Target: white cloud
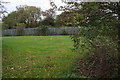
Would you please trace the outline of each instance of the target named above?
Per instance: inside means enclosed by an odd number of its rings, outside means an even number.
[[[51,8],[49,0],[4,0],[4,1],[9,2],[11,3],[5,4],[5,6],[7,9],[8,13],[9,13],[16,10],[16,6],[23,5],[34,6],[39,7],[44,11],[50,8]],[[62,5],[62,4],[61,0],[52,0],[56,2],[54,3],[58,6]],[[2,1],[3,1],[3,0],[2,0]]]

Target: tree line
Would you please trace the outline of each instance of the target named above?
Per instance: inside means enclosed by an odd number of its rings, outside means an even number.
[[[58,15],[55,14],[55,10],[54,12],[53,9],[46,10],[44,13],[41,9],[42,8],[40,8],[33,6],[21,5],[16,7],[17,10],[12,12],[7,15],[8,16],[3,17],[3,29],[15,29],[19,27],[29,28],[33,28],[41,26],[50,26],[55,27],[70,26],[76,26],[74,22],[75,22],[75,19],[73,18],[75,14],[76,13],[63,12],[62,14]],[[74,24],[71,24],[72,23]]]

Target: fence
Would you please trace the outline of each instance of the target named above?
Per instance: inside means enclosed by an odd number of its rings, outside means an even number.
[[[76,33],[78,28],[76,27],[51,27],[44,29],[36,28],[32,28],[18,29],[11,29],[3,30],[2,35],[3,36],[33,36],[46,35],[70,35]]]

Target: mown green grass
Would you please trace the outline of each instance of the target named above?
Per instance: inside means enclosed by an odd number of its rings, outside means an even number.
[[[3,78],[60,78],[69,77],[74,75],[74,73],[73,71],[75,67],[73,64],[75,59],[79,54],[71,51],[73,43],[70,38],[69,36],[18,36],[14,37],[3,37],[2,42],[3,54],[3,75],[2,73]]]

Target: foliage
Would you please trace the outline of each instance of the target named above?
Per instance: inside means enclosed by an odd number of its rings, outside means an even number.
[[[19,19],[21,23],[25,23],[27,27],[34,27],[38,26],[39,23],[41,19],[41,15],[40,17],[41,13],[41,9],[34,6],[18,6],[17,8],[18,12],[22,15],[19,16],[20,19]]]
[[[54,26],[55,25],[55,21],[54,23],[55,19],[51,16],[46,16],[46,18],[41,21],[40,24],[40,25],[49,26]]]
[[[55,26],[55,22],[56,14],[55,10],[56,6],[55,4],[52,3],[54,2],[50,2],[50,5],[54,8],[51,8],[45,11],[42,11],[42,15],[44,18],[40,23],[40,25],[49,26]]]
[[[119,52],[119,44],[117,46],[117,43],[119,43],[119,34],[118,29],[119,31],[119,26],[118,26],[120,21],[119,18],[119,7],[116,5],[119,3],[97,3],[93,2],[91,3],[87,2],[89,3],[81,3],[77,5],[81,6],[81,9],[72,8],[71,11],[75,12],[74,11],[76,10],[81,14],[83,18],[82,17],[81,21],[76,21],[75,23],[79,22],[81,23],[77,26],[81,25],[81,27],[77,27],[80,29],[78,33],[72,36],[71,37],[74,42],[74,50],[80,52],[82,49],[86,51],[87,49],[87,52],[82,52],[85,53],[89,53],[91,55],[93,52],[94,54],[92,55],[96,55],[98,59],[96,61],[95,57],[92,61],[98,62],[107,58],[108,56],[105,57],[104,55],[110,54],[114,54],[118,56],[115,57],[117,58],[111,58],[116,62],[111,62],[114,63],[119,64],[118,60],[119,55],[117,55]],[[76,3],[72,3],[73,6],[77,6],[74,4]],[[80,40],[83,38],[84,36],[84,40]],[[104,65],[105,60],[104,62],[101,65]],[[101,73],[98,73],[99,75],[96,76],[100,76],[100,74]],[[109,64],[107,65],[111,66],[111,64]],[[91,57],[93,56],[89,56],[87,57]],[[104,67],[106,70],[107,68]],[[120,74],[115,75],[117,76]],[[82,42],[83,44],[80,43]],[[86,66],[88,66],[87,64]],[[100,66],[102,67],[104,66]],[[76,18],[77,20],[77,17]]]
[[[60,27],[65,26],[70,26],[74,27],[79,24],[76,24],[76,21],[79,19],[80,15],[76,12],[77,13],[73,12],[62,12],[62,14],[58,15],[56,19],[56,26]]]
[[[22,23],[23,23],[27,26],[25,27],[38,27],[39,23],[41,19],[41,15],[40,17],[41,13],[41,9],[33,6],[18,6],[17,9],[17,11],[13,11],[12,13],[8,14],[8,16],[4,17],[3,20],[3,28],[7,29],[16,28],[17,24]]]
[[[17,19],[19,18],[17,18],[19,14],[17,14],[17,11],[15,11],[10,14],[8,14],[8,16],[3,18],[3,29],[8,29],[15,28],[15,25],[16,27],[18,22]]]

